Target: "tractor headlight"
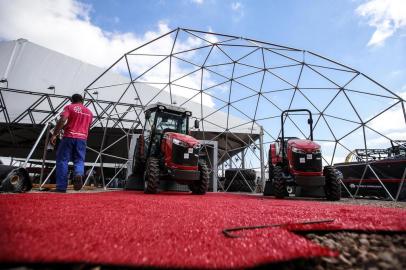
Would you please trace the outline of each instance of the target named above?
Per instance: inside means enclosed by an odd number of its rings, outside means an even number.
[[[199,144],[195,144],[193,147],[193,148],[198,149],[200,150],[201,146],[201,144],[197,143]]]
[[[173,144],[185,147],[188,147],[188,144],[182,141],[175,138],[174,137],[172,141],[173,143]]]
[[[306,152],[301,149],[295,148],[297,147],[292,147],[292,152],[297,153],[305,154]]]

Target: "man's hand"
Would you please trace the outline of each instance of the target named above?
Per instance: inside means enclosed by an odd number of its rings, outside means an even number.
[[[67,118],[61,115],[60,119],[59,119],[53,132],[53,134],[51,138],[50,137],[50,142],[53,146],[54,145],[56,144],[56,140],[60,132],[65,124],[67,120]]]
[[[52,135],[52,137],[50,139],[50,143],[55,146],[57,137],[57,135]]]

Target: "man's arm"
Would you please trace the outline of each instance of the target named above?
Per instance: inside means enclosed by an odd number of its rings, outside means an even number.
[[[57,123],[52,136],[50,140],[51,144],[54,145],[55,145],[57,137],[64,126],[67,120],[67,118],[63,116],[61,116]]]

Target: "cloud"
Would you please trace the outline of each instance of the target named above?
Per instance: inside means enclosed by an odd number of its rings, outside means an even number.
[[[243,11],[244,6],[240,3],[242,2],[234,2],[231,4],[231,8],[233,12],[234,10],[234,14],[233,18],[235,21],[239,21],[244,15],[244,9]]]
[[[406,1],[402,0],[370,0],[365,3],[360,5],[356,10],[356,13],[360,16],[368,18],[368,24],[373,27],[375,27],[375,31],[369,41],[367,46],[382,46],[387,38],[391,37],[395,32],[402,28],[406,28]]]
[[[375,130],[383,134],[387,134],[389,132],[393,132],[397,131],[402,132],[405,134],[405,130],[406,126],[403,111],[401,107],[397,105],[396,108],[391,109],[383,113],[367,124],[369,126]],[[400,95],[405,97],[404,93]]]
[[[127,32],[125,33],[105,31],[91,22],[90,11],[92,7],[74,0],[62,0],[54,1],[50,0],[34,1],[29,1],[17,0],[12,2],[6,1],[0,1],[0,14],[1,18],[0,31],[0,38],[10,40],[20,38],[25,38],[31,41],[95,65],[103,67],[107,67],[125,52],[142,44],[148,40],[158,36],[169,31],[168,25],[164,23],[158,23],[158,29],[153,32],[147,32],[142,35],[137,35]]]
[[[392,73],[391,71],[389,75],[392,77],[397,77],[401,76],[406,73],[406,69],[400,69],[396,70],[393,70]]]
[[[216,35],[210,34],[205,34],[204,37],[204,39],[212,43],[217,43],[219,40]],[[213,33],[213,30],[210,26],[208,29],[208,32]]]
[[[241,10],[241,8],[242,6],[240,2],[233,2],[231,5],[232,10],[237,11]]]
[[[386,148],[390,146],[390,141],[386,138],[381,136],[371,139],[370,138],[367,142],[367,146],[370,148]],[[392,140],[406,140],[406,133],[404,132],[392,132],[385,135]]]
[[[91,5],[84,4],[76,0],[52,0],[30,1],[19,0],[9,1],[0,0],[0,40],[12,40],[20,38],[26,38],[30,41],[100,67],[108,67],[125,53],[145,43],[170,31],[168,24],[162,21],[158,22],[155,30],[146,32],[142,34],[137,34],[130,32],[109,32],[92,23],[91,16],[93,10]],[[174,38],[170,37],[151,44],[148,49],[152,53],[160,53],[172,47]],[[201,41],[196,38],[188,38],[184,40],[178,40],[177,46],[179,50],[192,48],[200,45]],[[197,93],[183,88],[175,88],[174,93],[188,98]],[[179,65],[172,66],[174,76],[191,72],[190,68],[185,68]],[[140,72],[152,64],[146,60],[135,64],[132,68]],[[153,79],[163,81],[159,68],[150,74]],[[198,87],[200,83],[196,78],[191,77],[188,82],[188,86]],[[204,96],[205,104],[213,107],[214,104],[210,97]],[[113,20],[118,22],[119,18]],[[166,76],[165,81],[169,80]]]
[[[201,4],[205,3],[204,2],[204,0],[191,0],[192,3]]]

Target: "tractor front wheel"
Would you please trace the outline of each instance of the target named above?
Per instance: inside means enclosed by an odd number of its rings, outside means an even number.
[[[326,199],[330,201],[336,201],[340,200],[341,196],[341,186],[338,178],[336,173],[336,169],[332,166],[326,166],[324,169],[323,173],[325,177],[325,189]]]
[[[145,169],[144,177],[144,181],[145,185],[144,189],[144,193],[151,194],[155,194],[158,192],[159,182],[159,162],[158,158],[150,157],[147,162],[146,171]]]
[[[209,183],[209,179],[210,175],[208,167],[205,161],[201,160],[198,165],[200,174],[200,179],[189,186],[192,192],[192,194],[200,195],[204,195],[206,192],[208,188]]]
[[[276,198],[282,199],[284,197],[289,195],[287,191],[285,178],[284,180],[283,175],[283,170],[281,166],[275,165],[273,171],[273,181],[272,179],[273,192]]]

